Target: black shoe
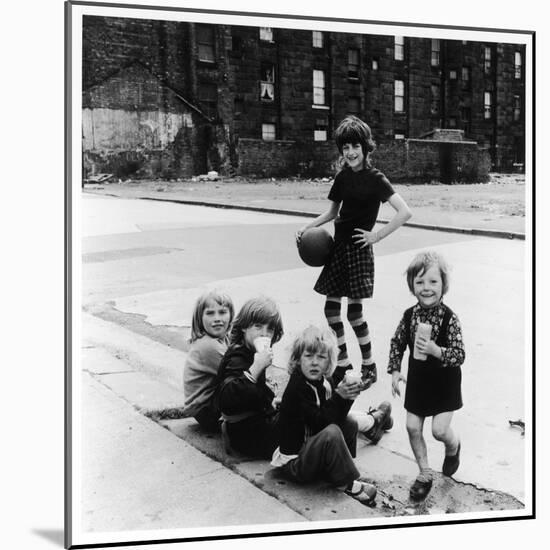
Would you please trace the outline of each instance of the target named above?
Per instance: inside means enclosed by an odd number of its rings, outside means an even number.
[[[456,454],[449,456],[445,456],[442,468],[442,473],[447,476],[452,476],[457,470],[459,466],[460,462],[460,452],[461,446],[460,442],[459,442]]]
[[[376,364],[372,363],[371,365],[362,365],[361,370],[361,391],[368,389],[372,384],[376,383],[377,379],[377,371]]]
[[[433,479],[425,480],[421,480],[417,478],[414,482],[410,489],[410,496],[411,500],[419,501],[425,499],[429,493],[431,489],[433,483]]]
[[[383,401],[376,409],[367,411],[374,419],[374,425],[364,434],[373,444],[377,444],[380,440],[385,430],[390,429],[393,425],[393,420],[391,416],[392,405],[387,401]]]

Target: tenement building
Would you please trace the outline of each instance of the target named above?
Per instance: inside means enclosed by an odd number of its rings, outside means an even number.
[[[225,175],[286,176],[333,176],[339,157],[332,138],[335,127],[348,114],[356,114],[371,126],[378,148],[372,160],[395,180],[482,180],[489,170],[505,171],[522,170],[524,161],[525,109],[525,45],[258,27],[201,24],[180,22],[85,16],[83,28],[83,146],[84,176],[105,171],[120,177],[180,178],[215,170]]]

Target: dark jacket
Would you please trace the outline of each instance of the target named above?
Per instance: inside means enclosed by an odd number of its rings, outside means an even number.
[[[228,349],[221,361],[218,375],[219,380],[216,398],[223,416],[228,419],[227,430],[231,444],[234,448],[244,454],[255,457],[270,458],[277,445],[277,435],[275,421],[275,411],[272,405],[274,394],[266,384],[264,370],[255,384],[244,374],[254,362],[254,351],[242,346],[236,346]],[[242,414],[245,418],[235,421],[237,416]]]
[[[327,400],[325,387],[322,380],[315,382],[309,382],[303,375],[301,369],[297,368],[292,374],[283,395],[278,419],[279,443],[281,453],[290,455],[297,454],[305,441],[306,435],[314,435],[330,424],[343,424],[354,401],[344,399],[333,391],[331,397]],[[317,404],[316,393],[319,399],[319,404]]]

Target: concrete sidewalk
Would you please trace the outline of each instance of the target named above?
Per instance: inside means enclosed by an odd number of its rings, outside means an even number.
[[[92,542],[101,541],[102,532],[125,532],[126,540],[132,540],[132,531],[139,532],[137,539],[162,537],[161,529],[178,529],[177,537],[198,537],[229,533],[237,526],[240,533],[251,533],[263,530],[305,530],[319,527],[318,522],[340,520],[346,525],[369,525],[391,523],[410,516],[423,515],[427,521],[444,518],[446,514],[460,514],[465,517],[502,510],[522,512],[523,504],[511,495],[436,475],[434,488],[426,501],[417,506],[408,500],[408,486],[417,473],[413,459],[383,442],[391,433],[386,435],[377,447],[364,440],[359,441],[357,462],[362,473],[379,487],[378,507],[368,508],[323,483],[299,487],[281,478],[268,462],[226,455],[219,437],[206,435],[199,430],[194,420],[178,418],[184,399],[178,379],[184,364],[185,352],[168,348],[115,324],[83,313],[82,381],[82,527]],[[271,377],[281,381],[285,376],[281,372]]]

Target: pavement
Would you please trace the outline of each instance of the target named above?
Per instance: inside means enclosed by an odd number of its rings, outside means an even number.
[[[529,494],[525,494],[527,468],[524,437],[501,419],[524,413],[524,374],[515,367],[524,362],[524,335],[509,323],[490,324],[492,320],[525,318],[522,292],[509,293],[509,288],[524,288],[524,271],[517,268],[525,258],[521,235],[490,234],[508,239],[477,237],[470,230],[468,240],[445,246],[445,254],[456,268],[454,276],[478,283],[477,288],[464,285],[451,291],[452,303],[460,303],[462,325],[469,327],[468,363],[503,365],[498,381],[502,410],[483,409],[484,424],[471,431],[468,409],[455,420],[461,434],[464,452],[463,464],[453,479],[436,474],[434,487],[427,500],[419,505],[408,501],[408,488],[417,471],[404,430],[404,411],[397,400],[394,404],[395,427],[375,446],[361,438],[356,462],[363,475],[379,487],[378,505],[370,509],[322,483],[299,487],[281,478],[268,463],[225,454],[219,437],[202,435],[193,419],[179,418],[183,404],[182,375],[186,347],[119,324],[115,312],[144,317],[149,326],[175,327],[190,317],[190,307],[201,288],[163,290],[117,298],[104,307],[88,304],[82,314],[82,348],[75,351],[74,364],[81,364],[80,392],[82,416],[81,445],[76,458],[82,461],[81,478],[76,474],[74,500],[81,503],[80,515],[73,518],[79,545],[173,538],[206,538],[221,535],[284,531],[303,531],[341,526],[368,526],[488,517],[525,516],[529,509]],[[205,285],[228,290],[237,304],[253,293],[266,290],[279,302],[285,321],[285,337],[277,347],[269,378],[279,392],[284,386],[286,361],[290,340],[304,324],[317,322],[322,298],[310,295],[315,271],[305,268],[232,278]],[[390,276],[379,279],[377,293],[395,295],[392,304],[406,304],[410,298],[400,279],[410,251],[381,257],[376,267]],[[388,397],[390,378],[381,373],[379,382],[359,398],[354,406],[365,408]],[[494,375],[481,372],[469,382],[478,410],[484,408],[483,393],[495,385]],[[374,300],[371,307],[372,318],[398,320],[403,308]],[[441,449],[427,436],[428,450],[433,467],[438,471]],[[380,323],[376,340],[388,343],[395,323]],[[479,313],[491,311],[490,320]],[[351,350],[352,361],[359,352]],[[509,298],[502,300],[503,290]]]

